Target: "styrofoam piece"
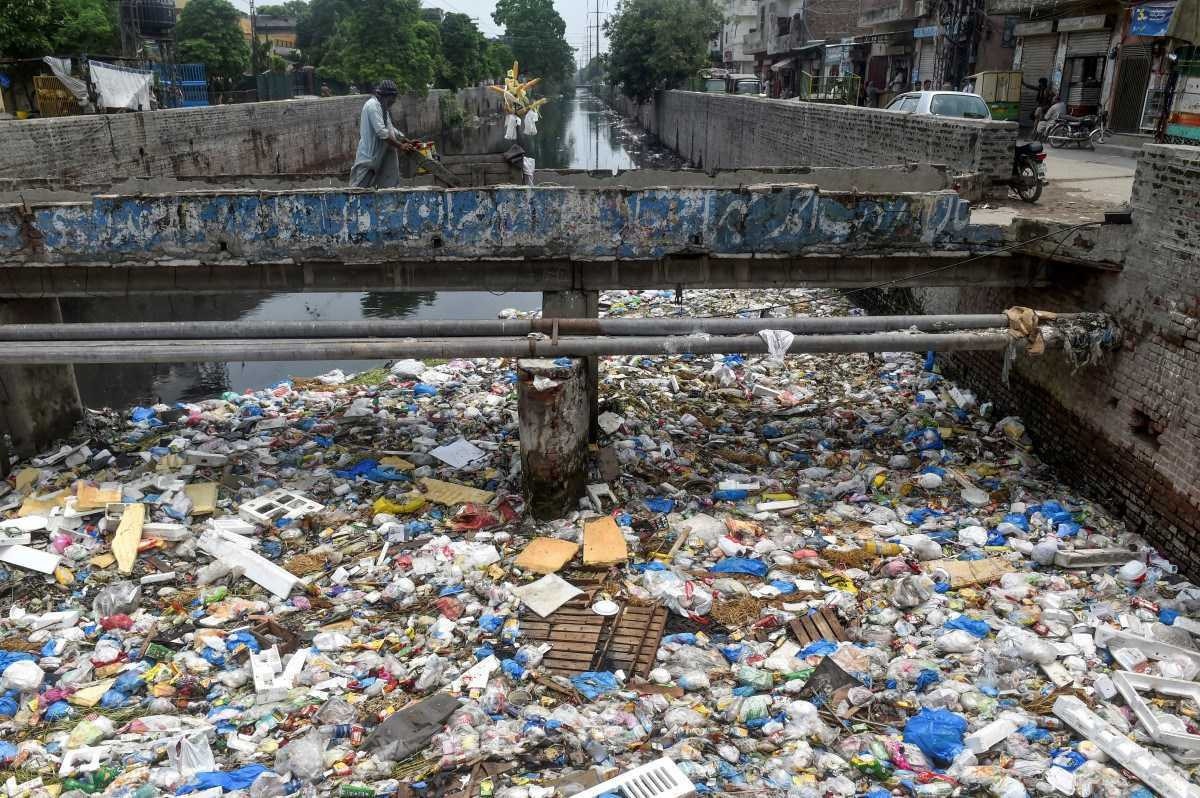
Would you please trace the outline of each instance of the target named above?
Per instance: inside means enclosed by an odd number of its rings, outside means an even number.
[[[627,798],[684,798],[695,794],[695,787],[677,765],[669,757],[663,757],[638,767],[576,794],[575,798],[592,798],[611,793]]]
[[[60,555],[36,549],[23,545],[0,546],[0,561],[13,565],[46,574],[53,574],[61,559]]]
[[[1108,648],[1115,655],[1117,649],[1130,648],[1139,651],[1151,658],[1161,660],[1182,657],[1192,660],[1200,667],[1200,651],[1161,642],[1105,626],[1101,626],[1096,629],[1094,637],[1097,646]]]
[[[1200,637],[1200,621],[1195,619],[1180,616],[1174,621],[1173,626],[1183,629],[1193,636]]]
[[[199,541],[199,548],[215,558],[223,560],[241,569],[245,576],[280,598],[287,598],[295,587],[300,583],[300,579],[249,549],[222,539],[216,532],[209,530],[203,533]]]
[[[1018,725],[1010,719],[1004,718],[999,718],[967,736],[964,741],[967,749],[977,754],[987,751],[1017,731]]]
[[[777,511],[782,510],[798,508],[801,504],[798,500],[781,500],[775,501],[761,502],[756,504],[756,511],[761,512]]]
[[[1095,568],[1113,565],[1121,565],[1127,562],[1132,554],[1128,549],[1089,549],[1061,550],[1056,553],[1054,559],[1054,564],[1059,567],[1070,569]]]
[[[142,529],[143,537],[151,537],[172,542],[178,542],[191,537],[191,530],[183,524],[164,522],[144,524]]]
[[[606,483],[599,483],[586,485],[586,492],[589,502],[594,510],[598,513],[605,514],[608,510],[617,505],[617,498]]]
[[[28,544],[32,542],[32,536],[30,532],[23,532],[14,528],[0,528],[0,546],[17,545]]]
[[[188,450],[183,453],[186,462],[193,465],[211,467],[227,465],[229,459],[227,455],[196,450]]]
[[[1200,785],[1192,784],[1183,773],[1159,760],[1149,750],[1127,738],[1114,727],[1094,713],[1079,699],[1072,695],[1062,695],[1056,701],[1053,708],[1053,714],[1068,724],[1133,774],[1152,790],[1165,798],[1200,798]]]
[[[86,773],[98,770],[104,760],[109,759],[110,751],[109,746],[99,746],[89,747],[85,746],[73,749],[69,749],[64,752],[58,775],[63,778],[80,773]]]
[[[1141,695],[1142,691],[1151,691],[1170,696],[1190,698],[1200,704],[1200,683],[1152,676],[1132,672],[1118,671],[1113,676],[1114,684],[1134,713],[1153,739],[1163,745],[1194,752],[1200,752],[1200,736],[1166,728]]]
[[[298,492],[281,489],[277,489],[262,496],[244,502],[239,508],[239,515],[247,521],[254,524],[270,525],[279,518],[298,519],[323,509],[323,505]]]

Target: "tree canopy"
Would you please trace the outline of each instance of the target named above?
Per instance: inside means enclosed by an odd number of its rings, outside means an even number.
[[[301,16],[297,24],[297,44],[305,56],[306,62],[319,66],[323,61],[328,44],[334,33],[340,20],[349,15],[352,5],[346,0],[313,0]]]
[[[256,11],[258,15],[281,17],[300,17],[308,11],[309,5],[305,0],[288,0],[280,4],[273,4],[257,6]]]
[[[115,7],[105,0],[4,0],[0,5],[0,54],[11,57],[33,57],[45,55],[110,54],[118,48]]]
[[[709,63],[708,49],[712,33],[721,25],[722,15],[713,0],[623,0],[605,27],[610,43],[608,65],[610,82],[621,87],[624,94],[642,103],[651,98],[657,89],[679,87]]]
[[[490,41],[487,45],[485,52],[485,77],[493,79],[498,81],[502,79],[506,71],[510,69],[516,58],[511,48],[502,41]]]
[[[443,57],[438,82],[439,88],[456,89],[474,85],[489,74],[486,59],[487,41],[470,17],[460,13],[447,13],[441,18],[440,35]]]
[[[338,21],[333,36],[325,42],[319,67],[320,71],[340,81],[366,89],[384,79],[394,79],[401,91],[425,93],[436,78],[441,65],[441,43],[439,28],[422,16],[420,0],[362,0],[347,8]]]
[[[504,39],[513,52],[524,74],[541,77],[546,84],[553,86],[569,78],[574,68],[574,53],[565,39],[566,24],[555,9],[552,0],[497,0],[492,17],[495,23],[506,27]]]
[[[181,13],[175,31],[179,61],[184,62],[201,62],[206,64],[209,76],[229,80],[238,80],[247,68],[249,57],[249,48],[239,24],[239,12],[226,0],[191,0]]]

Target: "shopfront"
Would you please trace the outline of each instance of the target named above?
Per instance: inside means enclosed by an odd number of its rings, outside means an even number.
[[[1113,30],[1104,14],[1083,17],[1065,18],[1058,20],[1057,30],[1066,40],[1066,56],[1063,66],[1060,93],[1066,102],[1068,114],[1081,116],[1098,113],[1102,103],[1101,92]]]
[[[1149,133],[1154,131],[1158,120],[1164,112],[1170,68],[1168,57],[1170,40],[1165,36],[1176,5],[1173,1],[1146,3],[1128,9],[1124,23],[1125,31],[1117,51],[1115,83],[1109,123],[1114,130],[1133,133]]]
[[[1037,106],[1037,94],[1036,87],[1041,79],[1046,79],[1051,86],[1055,85],[1054,76],[1055,58],[1060,36],[1055,32],[1053,19],[1019,24],[1015,28],[1015,33],[1019,38],[1014,58],[1014,68],[1021,70],[1023,86],[1020,105],[1019,121],[1022,127],[1031,127],[1033,123],[1033,114]]]

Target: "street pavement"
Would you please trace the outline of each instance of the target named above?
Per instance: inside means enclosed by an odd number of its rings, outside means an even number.
[[[1047,146],[1046,166],[1049,183],[1038,202],[1032,205],[1021,201],[1014,196],[1005,196],[1005,188],[997,188],[993,196],[973,209],[972,222],[983,224],[1007,224],[1016,216],[1034,217],[1069,222],[1081,222],[1099,218],[1103,211],[1120,207],[1129,201],[1136,165],[1136,158],[1119,152],[1098,152],[1087,149],[1057,149]]]

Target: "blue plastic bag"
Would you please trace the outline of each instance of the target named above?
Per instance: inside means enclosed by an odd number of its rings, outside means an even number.
[[[203,772],[195,774],[192,781],[177,789],[176,794],[183,795],[216,787],[220,787],[227,792],[248,789],[258,776],[269,770],[261,764],[250,764],[238,769],[226,772],[218,771]]]
[[[674,500],[663,498],[649,498],[644,500],[644,504],[651,512],[660,513],[669,513],[673,511],[675,504]]]
[[[768,573],[768,566],[762,561],[750,558],[728,557],[723,559],[708,570],[713,573],[723,573],[746,574],[762,577]]]
[[[968,725],[965,718],[955,713],[940,709],[935,710],[923,709],[920,713],[909,719],[904,729],[903,738],[906,743],[914,744],[937,765],[945,767],[951,764],[964,747],[963,741]]]
[[[986,638],[990,632],[990,626],[984,621],[971,619],[964,615],[960,615],[944,623],[944,628],[965,631],[980,639]]]
[[[827,656],[836,652],[838,647],[836,643],[826,640],[819,640],[811,643],[807,646],[799,651],[795,656],[802,659],[812,656]]]
[[[929,687],[941,681],[941,676],[936,670],[930,669],[922,669],[919,673],[915,685],[917,692],[922,693],[926,691]]]
[[[573,685],[588,701],[593,701],[602,695],[617,691],[620,686],[614,674],[610,672],[583,672],[569,679]]]

